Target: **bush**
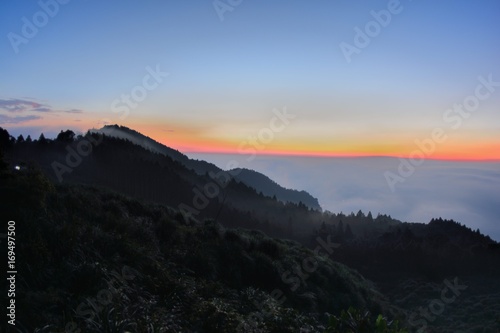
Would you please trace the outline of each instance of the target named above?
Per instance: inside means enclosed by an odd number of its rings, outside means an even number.
[[[350,307],[347,311],[343,310],[340,316],[330,316],[329,325],[325,332],[326,333],[408,333],[407,329],[400,328],[398,321],[389,321],[380,314],[373,322],[369,311],[359,311],[352,307]]]

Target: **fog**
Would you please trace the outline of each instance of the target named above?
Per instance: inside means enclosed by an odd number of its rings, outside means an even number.
[[[384,174],[390,172],[399,176],[398,169],[401,162],[398,158],[381,158],[377,157],[359,158],[292,157],[288,156],[259,156],[252,160],[246,155],[198,154],[188,154],[191,158],[207,160],[226,170],[229,161],[236,161],[239,167],[245,167],[263,173],[284,187],[307,191],[318,199],[324,210],[348,213],[358,211],[387,214],[405,222],[428,222],[431,218],[440,217],[457,221],[473,229],[477,229],[496,240],[500,240],[500,162],[458,162],[427,160],[415,169],[412,175],[399,178],[400,182],[395,183],[393,191],[389,185]]]

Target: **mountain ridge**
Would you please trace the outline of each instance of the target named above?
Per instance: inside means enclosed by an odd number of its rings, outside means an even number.
[[[185,244],[185,248],[173,250],[190,256],[189,270],[212,279],[217,272],[227,271],[232,282],[238,281],[250,274],[266,274],[270,268],[268,259],[263,259],[261,253],[251,259],[246,255],[229,264],[214,265],[213,260],[230,259],[234,253],[233,241],[237,241],[247,252],[256,250],[279,258],[279,246],[270,237],[286,244],[300,244],[308,249],[299,256],[278,265],[271,286],[278,286],[285,281],[295,284],[304,277],[305,252],[314,258],[318,244],[338,244],[331,258],[321,258],[346,265],[373,282],[373,286],[405,311],[409,319],[415,306],[428,304],[437,296],[433,293],[442,281],[458,278],[470,287],[461,307],[447,307],[447,319],[433,323],[436,332],[455,332],[463,328],[493,327],[496,316],[500,316],[500,291],[498,286],[500,245],[489,237],[451,220],[435,219],[427,223],[405,223],[379,213],[376,217],[362,212],[346,214],[310,209],[303,204],[285,203],[257,192],[254,188],[232,178],[215,179],[206,173],[200,174],[168,156],[136,144],[127,139],[113,137],[100,133],[88,133],[84,136],[76,136],[70,131],[63,132],[55,139],[24,140],[12,138],[6,130],[0,129],[0,184],[1,204],[7,204],[0,212],[7,215],[4,220],[17,220],[22,230],[33,230],[37,232],[27,233],[25,262],[38,257],[49,249],[55,249],[53,254],[61,258],[61,244],[68,248],[83,235],[88,244],[99,243],[98,251],[91,253],[92,261],[114,260],[112,254],[118,250],[120,261],[141,257],[144,246],[153,246],[172,238]],[[295,305],[301,307],[306,303],[314,307],[318,299],[329,299],[331,283],[335,283],[334,292],[344,291],[343,299],[354,296],[347,280],[332,276],[331,281],[322,274],[318,279],[311,277],[310,283],[322,286],[311,292],[299,292]],[[165,222],[159,221],[156,213],[149,212],[139,202],[162,206],[171,213]],[[186,234],[172,236],[171,218],[192,230]],[[250,235],[267,235],[266,241],[261,243],[245,233],[223,231],[237,228],[254,230]],[[232,268],[241,266],[240,260],[259,265],[249,271],[245,268],[234,274]],[[129,243],[131,235],[140,234],[141,230],[147,234],[141,242]],[[54,164],[64,171],[64,181],[60,183],[54,172]],[[191,247],[199,236],[213,243]],[[477,301],[487,304],[488,308],[480,313],[476,309]],[[236,299],[232,291],[222,298],[232,304]],[[416,294],[413,287],[421,285],[426,291],[424,295]],[[163,258],[155,256],[145,256],[161,265]],[[31,283],[39,284],[40,278],[30,275]],[[43,274],[53,274],[55,266]],[[74,279],[79,279],[73,273],[65,272]],[[92,211],[99,207],[99,211],[94,217]],[[54,186],[59,194],[52,194]],[[76,194],[68,197],[68,190]],[[62,288],[62,296],[69,291]]]
[[[201,175],[208,173],[218,173],[224,170],[209,162],[201,160],[195,160],[190,158],[177,150],[160,143],[149,137],[141,133],[127,127],[115,124],[113,125],[106,125],[100,129],[93,129],[89,131],[92,133],[99,133],[114,137],[128,140],[133,143],[141,146],[151,151],[165,155],[181,163],[190,169]],[[287,189],[263,174],[254,170],[247,169],[235,168],[235,169],[225,171],[237,180],[251,187],[267,196],[276,196],[279,201],[298,204],[301,202],[311,209],[322,210],[318,200],[306,191],[294,189]]]

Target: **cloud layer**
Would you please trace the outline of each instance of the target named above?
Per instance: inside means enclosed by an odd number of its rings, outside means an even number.
[[[396,170],[400,162],[394,158],[315,158],[260,156],[250,162],[246,161],[247,156],[239,155],[189,154],[194,157],[206,159],[224,168],[229,160],[234,159],[243,166],[262,172],[285,187],[304,190],[318,198],[323,208],[331,211],[348,213],[360,210],[366,212],[389,214],[393,217],[408,222],[429,222],[430,218],[439,217],[453,219],[474,229],[479,229],[496,240],[500,240],[500,163],[458,162],[427,160],[403,183],[397,184],[394,194],[385,181],[384,172]]]

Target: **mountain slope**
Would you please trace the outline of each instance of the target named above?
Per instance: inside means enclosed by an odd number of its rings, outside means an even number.
[[[168,156],[149,150],[126,139],[120,139],[97,133],[89,134],[70,141],[52,140],[17,143],[6,151],[6,157],[12,165],[20,165],[33,162],[39,165],[48,177],[55,182],[72,183],[83,183],[106,187],[134,197],[168,205],[182,210],[187,217],[202,220],[206,218],[216,219],[227,226],[260,229],[273,236],[290,238],[306,243],[315,224],[320,222],[323,215],[320,211],[310,211],[304,206],[281,202],[275,199],[258,194],[256,190],[240,182],[236,182],[229,174],[219,169],[218,173],[200,174]]]
[[[144,203],[110,191],[79,185],[53,185],[35,169],[28,168],[17,172],[0,171],[0,193],[9,193],[6,209],[1,212],[17,222],[18,238],[22,240],[17,247],[18,269],[22,274],[22,287],[16,292],[17,326],[21,331],[66,332],[194,332],[296,332],[306,329],[310,332],[323,332],[324,312],[337,313],[350,306],[371,310],[375,313],[386,312],[389,308],[379,293],[357,273],[325,256],[315,256],[313,252],[294,242],[269,238],[259,231],[229,230],[212,221],[188,226],[179,211],[160,205]],[[304,262],[304,258],[314,259],[316,268],[301,280],[292,274],[293,280],[283,278],[283,274]]]
[[[247,169],[238,168],[229,171],[229,173],[233,174],[235,179],[255,189],[256,191],[261,192],[266,196],[275,197],[284,202],[289,202],[297,204],[301,203],[312,209],[321,210],[318,200],[305,191],[300,191],[284,188],[266,176],[258,172]]]
[[[213,164],[200,160],[194,160],[174,149],[168,147],[132,129],[123,126],[113,125],[107,125],[102,128],[92,130],[90,132],[104,134],[108,136],[127,140],[148,150],[157,153],[165,155],[182,164],[200,175],[208,173],[220,173],[222,170]],[[301,202],[312,209],[321,210],[318,200],[305,191],[299,191],[284,188],[264,175],[255,171],[246,169],[235,169],[227,172],[238,180],[260,192],[267,196],[276,196],[279,201],[286,202],[291,202],[297,204]]]

